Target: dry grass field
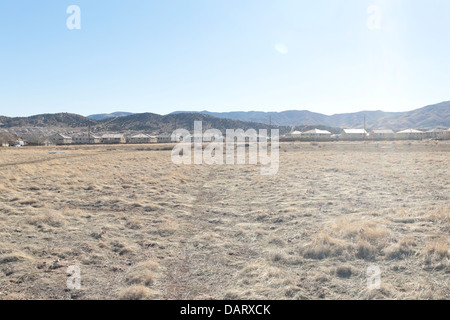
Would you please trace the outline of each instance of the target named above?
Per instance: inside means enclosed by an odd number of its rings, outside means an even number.
[[[0,149],[0,299],[449,299],[450,171],[450,142],[290,143],[281,144],[279,174],[272,176],[261,176],[259,166],[243,165],[176,165],[171,162],[169,150],[155,150],[162,146],[107,146],[18,148]],[[381,269],[381,288],[368,290],[366,269],[373,265]],[[67,272],[68,266],[78,266],[81,271],[81,290],[69,290],[66,283],[70,276]]]

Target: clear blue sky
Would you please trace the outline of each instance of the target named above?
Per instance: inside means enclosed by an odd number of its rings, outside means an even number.
[[[270,111],[302,109],[329,114],[364,110],[405,111],[450,99],[450,1],[446,0],[341,0],[134,0],[122,1],[88,0],[1,0],[0,5],[0,115],[23,116],[41,113],[71,112],[85,115],[117,111],[168,113],[178,110],[241,111],[253,110]],[[81,8],[81,30],[69,30],[66,25],[68,6],[75,4]],[[374,16],[366,10],[372,5],[378,6],[381,17],[378,30],[367,22]]]

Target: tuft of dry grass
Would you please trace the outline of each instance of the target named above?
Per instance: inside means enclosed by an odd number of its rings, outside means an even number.
[[[389,230],[383,225],[374,221],[367,221],[360,218],[358,219],[351,220],[347,218],[337,220],[335,227],[333,229],[334,232],[339,235],[346,239],[355,239],[363,242],[367,242],[378,248],[382,248],[386,245],[390,234]]]
[[[336,268],[336,275],[341,278],[350,278],[352,275],[353,274],[352,267],[347,265],[343,265]]]
[[[153,285],[155,276],[154,276],[153,272],[152,272],[148,270],[133,270],[135,271],[131,272],[127,275],[126,282],[129,284],[141,284],[146,286],[150,286]]]
[[[398,243],[392,245],[384,249],[384,253],[388,259],[403,259],[412,255],[415,253],[414,246],[416,246],[416,243],[414,237],[408,236],[407,236]]]
[[[450,224],[450,208],[447,208],[443,206],[440,207],[429,212],[429,219],[435,222],[438,222],[446,224]]]
[[[309,243],[302,248],[300,250],[304,257],[307,258],[321,260],[330,257],[334,257],[342,255],[349,246],[344,242],[338,239],[333,238],[324,232],[317,236]]]
[[[360,239],[356,247],[356,257],[367,260],[372,259],[376,256],[377,252],[377,248],[367,241]]]
[[[159,267],[158,264],[152,261],[145,261],[147,262],[140,263],[133,268],[126,276],[126,282],[129,284],[139,284],[147,286],[152,286],[155,281],[155,276],[154,271],[157,271]]]
[[[432,259],[436,259],[441,260],[449,257],[448,246],[448,241],[446,237],[438,237],[440,238],[430,240],[427,242],[425,252],[425,257],[427,262],[431,262]]]
[[[276,263],[286,265],[299,265],[303,263],[303,258],[294,252],[289,253],[291,254],[287,254],[284,252],[277,251],[275,252],[271,252],[269,256],[270,256],[270,260],[274,263]]]
[[[159,299],[159,294],[143,285],[132,285],[132,286],[122,289],[119,293],[118,299],[122,300],[152,300]]]
[[[33,216],[26,218],[25,221],[26,223],[39,227],[45,225],[58,228],[64,226],[65,222],[65,219],[59,212],[55,211],[44,211],[46,212],[39,213]]]
[[[272,245],[274,245],[278,247],[285,247],[286,245],[286,241],[280,237],[271,237],[271,238],[268,243]]]
[[[11,252],[13,253],[4,254],[0,255],[0,265],[18,262],[27,261],[31,261],[32,259],[31,257],[22,252]]]

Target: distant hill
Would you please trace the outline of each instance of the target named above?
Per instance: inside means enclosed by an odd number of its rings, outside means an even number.
[[[404,113],[398,113],[394,115],[391,119],[387,119],[389,123],[397,122],[401,128],[409,128],[413,127],[420,128],[432,128],[440,126],[446,128],[450,127],[450,101],[428,106],[419,109]]]
[[[208,115],[197,113],[180,113],[163,116],[151,113],[142,113],[129,116],[100,121],[95,127],[96,130],[107,131],[126,131],[130,130],[143,131],[148,131],[171,132],[178,128],[182,128],[191,131],[194,129],[194,121],[202,121],[204,130],[214,128],[223,132],[227,129],[242,129],[246,130],[252,128],[257,130],[262,129],[268,129],[271,127],[266,124],[247,122],[236,120],[218,118]],[[281,133],[291,131],[288,127],[279,128]]]
[[[262,129],[269,129],[269,125],[259,123],[245,122],[236,120],[224,119],[202,114],[194,113],[185,113],[166,115],[164,116],[152,113],[133,114],[128,116],[109,118],[100,121],[87,118],[80,115],[63,113],[57,114],[45,114],[28,117],[8,118],[10,117],[0,117],[0,128],[4,129],[13,128],[41,128],[52,129],[58,131],[71,131],[71,129],[85,129],[90,123],[92,132],[104,132],[108,131],[113,132],[142,131],[150,132],[169,133],[173,132],[175,128],[183,128],[192,131],[194,126],[194,121],[202,121],[204,130],[212,128],[217,129],[223,132],[227,129],[242,129],[246,130],[252,128],[257,130]],[[280,127],[280,133],[284,133],[290,131],[290,127]]]
[[[405,112],[366,111],[353,113],[337,114],[329,116],[304,110],[300,111],[268,112],[260,112],[256,111],[246,112],[228,112],[222,113],[202,111],[200,113],[216,117],[244,121],[250,121],[268,124],[271,118],[272,124],[282,126],[313,126],[322,125],[330,127],[349,128],[362,128],[364,124],[364,116],[366,116],[366,125],[368,129],[376,128],[398,130],[409,128],[418,128],[429,129],[441,126],[444,127],[450,127],[450,102],[444,102],[434,105],[427,106],[416,110]]]
[[[59,113],[55,114],[46,114],[36,115],[28,117],[0,117],[0,123],[2,123],[1,127],[5,128],[18,127],[35,127],[58,128],[68,128],[87,127],[89,123],[96,123],[91,120],[83,116],[75,114],[67,113]]]
[[[94,120],[100,121],[103,120],[118,117],[124,117],[128,116],[133,115],[133,113],[127,112],[116,112],[107,114],[106,113],[102,114],[96,114],[87,116],[87,118]]]
[[[269,124],[271,119],[273,125],[285,126],[306,125],[322,124],[326,117],[325,115],[303,110],[305,111],[294,111],[272,112],[248,111],[250,112],[226,112],[222,113],[205,111],[197,112],[192,112],[205,114],[219,118],[223,118],[242,121],[246,121]],[[173,114],[179,113],[178,111]]]

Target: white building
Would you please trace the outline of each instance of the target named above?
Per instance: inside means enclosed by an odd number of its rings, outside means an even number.
[[[395,138],[395,132],[392,130],[384,130],[374,129],[376,130],[372,130],[369,134],[369,138],[372,140],[391,140]]]
[[[57,145],[63,145],[72,144],[73,142],[72,137],[59,133],[57,133],[49,137],[49,140]]]
[[[396,138],[402,140],[421,140],[427,137],[427,133],[425,132],[414,129],[405,129],[407,130],[400,131],[396,133]]]
[[[446,140],[450,140],[450,129],[447,129],[446,131],[445,129],[442,135],[442,139]]]
[[[157,142],[160,143],[173,143],[172,138],[170,134],[161,134],[157,136]]]
[[[445,129],[437,128],[429,130],[425,133],[427,134],[427,138],[434,139],[441,139],[444,133]]]
[[[331,139],[331,132],[330,132],[326,130],[314,129],[302,133],[302,136],[301,134],[302,139],[319,140],[327,140]]]
[[[128,142],[134,144],[142,144],[155,143],[157,142],[157,138],[155,136],[151,136],[146,134],[137,134],[130,137],[129,136]]]
[[[298,131],[295,131],[288,133],[284,136],[288,139],[300,139],[302,135],[302,132]]]
[[[102,143],[109,144],[119,144],[126,143],[126,139],[124,135],[122,134],[105,134],[101,136],[102,142]]]
[[[367,136],[367,131],[364,129],[343,129],[343,130],[340,137],[341,140],[364,140]]]
[[[84,134],[82,135],[81,135],[73,137],[72,138],[74,144],[98,144],[102,143],[102,138],[99,136],[91,134],[92,135]]]

